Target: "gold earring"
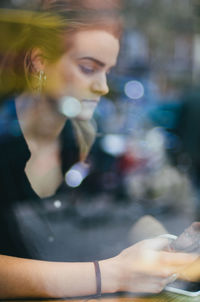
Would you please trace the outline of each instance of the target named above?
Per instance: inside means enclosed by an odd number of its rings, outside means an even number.
[[[32,92],[37,92],[35,93],[41,94],[45,84],[47,78],[45,72],[42,70],[41,70],[37,72],[35,68],[31,59],[31,50],[27,52],[24,59],[24,66],[25,78],[28,86]]]
[[[34,90],[39,94],[41,94],[43,90],[43,89],[45,86],[46,80],[47,78],[45,72],[42,70],[41,69],[35,77],[36,77],[35,89]]]

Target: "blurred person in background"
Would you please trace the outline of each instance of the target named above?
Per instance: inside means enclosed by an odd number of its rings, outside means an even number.
[[[193,262],[196,258],[192,255],[177,253],[171,253],[161,250],[168,244],[164,238],[157,238],[140,242],[109,259],[99,261],[101,284],[95,271],[93,262],[77,262],[71,263],[64,259],[58,263],[53,257],[49,262],[34,251],[34,229],[29,234],[29,243],[23,240],[29,226],[22,228],[14,213],[15,206],[21,204],[25,205],[24,217],[29,214],[25,206],[33,199],[36,205],[42,203],[44,198],[52,196],[62,188],[64,174],[70,166],[79,161],[84,162],[95,137],[95,132],[90,122],[94,111],[102,95],[108,93],[108,89],[106,77],[108,72],[116,63],[119,50],[119,41],[121,33],[121,25],[115,10],[118,6],[114,0],[102,1],[71,0],[55,1],[43,1],[37,19],[38,24],[25,26],[3,59],[1,69],[1,89],[4,96],[3,105],[1,109],[0,166],[0,191],[1,195],[0,224],[0,298],[35,297],[57,297],[86,295],[121,291],[142,292],[160,292],[171,279],[176,272]],[[40,24],[49,16],[56,19],[58,23],[45,29]]]

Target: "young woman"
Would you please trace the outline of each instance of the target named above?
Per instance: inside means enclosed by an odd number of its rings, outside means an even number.
[[[13,214],[15,202],[26,203],[27,200],[34,199],[36,203],[42,202],[41,198],[51,196],[61,187],[64,174],[71,165],[86,158],[94,138],[94,133],[90,120],[101,96],[109,92],[106,77],[108,72],[116,63],[118,53],[121,28],[115,12],[116,5],[114,1],[65,0],[61,1],[50,0],[43,3],[42,12],[38,13],[38,25],[26,26],[19,37],[17,42],[5,58],[2,65],[2,82],[5,88],[9,81],[8,93],[15,96],[6,102],[1,112],[1,162],[0,177],[1,209],[0,230],[1,234],[0,279],[0,298],[35,297],[56,297],[88,295],[121,291],[144,292],[159,292],[171,279],[177,271],[194,261],[195,256],[178,253],[170,253],[162,250],[167,243],[165,239],[158,238],[141,242],[123,251],[118,255],[112,258],[97,262],[74,263],[36,260],[30,252],[29,247],[24,243],[21,229]],[[43,29],[40,25],[45,23],[46,18],[51,16],[55,20]],[[74,118],[71,120],[71,108],[75,108]],[[32,244],[31,237],[28,243]]]

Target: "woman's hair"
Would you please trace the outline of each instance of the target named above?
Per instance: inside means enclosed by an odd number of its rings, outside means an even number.
[[[44,58],[50,62],[54,62],[60,58],[60,56],[70,48],[73,42],[73,35],[77,32],[92,29],[99,29],[107,31],[119,39],[121,34],[121,21],[119,17],[119,0],[42,0],[37,9],[33,12],[27,12],[28,16],[26,20],[25,24],[15,21],[10,26],[10,30],[15,30],[15,36],[12,36],[12,42],[7,41],[6,45],[9,45],[6,54],[2,54],[0,70],[0,93],[3,97],[11,95],[20,94],[21,92],[29,90],[29,86],[34,70],[31,58],[31,51],[35,48],[39,48],[43,54]],[[94,139],[94,132],[91,126],[86,126],[87,122],[79,122],[75,120],[73,121],[80,147],[80,158],[84,160]]]
[[[1,80],[0,85],[0,93],[19,93],[28,89],[26,74],[26,69],[29,68],[28,73],[31,74],[32,68],[29,55],[34,48],[40,48],[45,58],[50,61],[55,62],[73,44],[73,34],[80,31],[91,29],[101,29],[109,32],[119,39],[121,34],[121,20],[119,17],[119,0],[42,0],[39,5],[37,11],[32,12],[26,12],[27,18],[22,22],[18,20],[10,22],[8,31],[15,33],[6,39],[11,40],[5,43],[7,48],[1,56],[2,56],[0,71]],[[2,25],[1,18],[0,15],[0,25]],[[3,38],[5,42],[6,37]],[[6,26],[4,21],[3,25]],[[1,45],[0,48],[1,53]]]

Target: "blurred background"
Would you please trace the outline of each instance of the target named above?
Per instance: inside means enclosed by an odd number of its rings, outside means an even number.
[[[145,215],[151,215],[160,221],[169,232],[178,234],[193,221],[200,219],[200,78],[200,4],[194,0],[123,0],[124,32],[121,42],[121,49],[117,66],[111,72],[108,78],[110,93],[104,97],[95,113],[93,122],[97,130],[97,138],[89,156],[86,164],[77,163],[65,175],[67,199],[61,194],[55,199],[47,199],[44,204],[48,213],[48,219],[52,219],[52,223],[57,231],[63,228],[58,222],[74,221],[68,227],[69,241],[78,238],[80,228],[82,233],[82,241],[76,241],[77,254],[86,249],[89,245],[93,246],[90,250],[91,256],[96,254],[100,257],[109,256],[135,240],[132,236],[131,229],[135,222]],[[24,9],[36,9],[38,1],[22,0],[0,1],[1,8]],[[102,236],[105,243],[101,250],[97,242],[102,242]],[[61,216],[59,209],[64,209]]]

